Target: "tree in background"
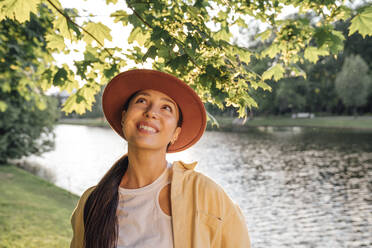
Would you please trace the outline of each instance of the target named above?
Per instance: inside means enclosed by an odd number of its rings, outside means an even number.
[[[313,65],[310,64],[306,66],[307,75],[308,87],[306,98],[307,111],[314,112],[318,112],[336,113],[341,114],[342,110],[343,109],[339,109],[339,98],[335,89],[335,82],[336,75],[340,70],[342,64],[343,56],[342,52],[337,58],[329,57],[321,57],[317,63]]]
[[[314,64],[308,62],[295,64],[307,74],[306,80],[299,78],[297,79],[303,82],[302,87],[307,89],[298,91],[298,84],[293,82],[289,84],[287,79],[281,80],[276,84],[274,81],[266,81],[272,89],[272,92],[264,91],[259,89],[255,92],[252,95],[260,107],[255,112],[259,114],[275,114],[291,112],[291,108],[287,108],[291,101],[303,103],[297,105],[297,111],[334,114],[346,114],[347,110],[336,91],[335,86],[335,82],[336,76],[341,70],[345,57],[351,54],[359,54],[369,66],[370,71],[372,67],[372,37],[370,36],[363,38],[358,34],[354,34],[346,38],[344,50],[336,56],[319,56],[319,60]],[[340,31],[346,36],[349,31],[350,21],[339,21],[335,23],[336,30]],[[264,72],[268,68],[267,63],[275,61],[275,57],[273,60],[264,62],[263,60],[259,61],[252,59],[256,71]],[[363,113],[370,113],[372,110],[372,91],[369,89],[369,100],[362,106],[357,109]],[[268,44],[258,42],[252,49],[263,50],[267,48]],[[285,90],[288,94],[286,99]],[[289,99],[293,97],[298,100]],[[299,17],[297,14],[293,17]]]
[[[306,105],[305,97],[307,92],[307,81],[296,78],[292,78],[290,79],[284,79],[280,81],[275,100],[275,104],[281,113],[290,112],[294,113],[303,111]]]
[[[85,58],[74,62],[73,68],[50,61],[44,68],[34,72],[33,87],[37,86],[45,90],[53,85],[74,92],[65,103],[63,109],[68,113],[74,111],[81,114],[90,108],[102,86],[114,75],[130,62],[139,65],[149,61],[153,68],[172,73],[186,82],[195,89],[204,102],[209,102],[220,107],[231,106],[237,109],[240,116],[245,116],[246,108],[258,107],[252,95],[252,90],[262,89],[267,91],[272,90],[267,81],[272,79],[278,81],[286,75],[287,69],[297,76],[305,73],[295,65],[305,61],[316,62],[320,56],[336,55],[343,50],[344,35],[333,27],[336,21],[352,19],[348,34],[359,33],[364,37],[372,34],[372,6],[368,5],[355,11],[340,1],[335,0],[323,1],[273,0],[269,1],[181,0],[125,1],[127,7],[111,13],[111,19],[125,27],[133,27],[127,43],[132,45],[125,48],[107,46],[106,41],[112,41],[111,29],[101,22],[92,20],[94,13],[87,13],[83,20],[77,10],[64,9],[58,0],[5,0],[0,2],[0,20],[8,18],[23,23],[30,19],[30,14],[35,14],[42,18],[45,14],[38,11],[40,5],[46,6],[49,10],[48,15],[52,15],[51,22],[52,28],[44,36],[49,54],[53,52],[71,54],[74,48],[69,43],[84,42],[86,46],[81,50]],[[267,25],[266,29],[255,38],[264,41],[272,37],[272,41],[268,47],[261,51],[254,51],[233,42],[231,28],[238,28],[249,30],[247,19],[252,19]],[[252,58],[263,59],[268,57],[276,61],[262,73],[255,72],[251,65]],[[289,6],[297,8],[299,18],[281,18]],[[106,4],[116,4],[119,0],[106,0]],[[307,15],[310,11],[314,17],[311,21]],[[86,84],[80,86],[77,76]]]
[[[344,57],[353,54],[359,54],[362,58],[367,64],[370,70],[369,74],[372,75],[372,36],[368,36],[364,39],[359,35],[353,34],[349,38],[345,40],[345,44]],[[372,89],[371,89],[367,98],[367,104],[363,108],[359,108],[362,112],[367,113],[372,113]],[[340,29],[343,33],[347,33],[347,27],[350,25],[349,22],[344,21],[336,22],[336,29]],[[345,26],[341,28],[337,26]]]
[[[5,94],[0,91],[0,98],[7,103],[7,110],[3,112],[0,112],[0,165],[5,163],[9,159],[16,159],[33,154],[40,154],[44,152],[49,151],[54,148],[54,138],[53,129],[59,114],[57,107],[57,103],[55,98],[44,96],[44,100],[48,107],[41,111],[36,105],[35,100],[25,100],[17,91],[13,91],[9,94]]]
[[[45,33],[52,28],[50,17],[46,8],[40,8],[40,12],[43,13],[41,18],[31,13],[30,20],[22,24],[9,19],[0,21],[0,130],[0,163],[4,163],[8,159],[19,158],[26,155],[37,154],[49,150],[53,147],[53,125],[56,121],[58,116],[57,104],[55,100],[45,96],[40,87],[35,86],[34,82],[39,80],[36,71],[44,71],[45,67],[52,60],[49,54],[46,50],[46,46],[44,38]]]
[[[356,114],[357,107],[364,105],[366,103],[369,92],[371,83],[371,79],[368,73],[369,68],[365,61],[358,55],[351,55],[346,57],[343,64],[342,69],[337,75],[335,82],[336,90],[345,105],[346,106],[352,108],[355,116]]]

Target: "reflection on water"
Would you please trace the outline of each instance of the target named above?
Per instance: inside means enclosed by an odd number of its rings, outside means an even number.
[[[287,128],[260,128],[248,133],[233,133],[207,132],[195,146],[183,152],[167,156],[170,161],[181,159],[187,162],[199,161],[197,169],[217,181],[241,207],[245,215],[254,248],[271,247],[372,247],[372,133],[347,130]],[[77,126],[59,125],[56,130],[56,151],[45,154],[42,158],[32,157],[27,160],[38,163],[43,167],[55,172],[55,183],[75,193],[81,194],[83,190],[96,183],[105,172],[126,150],[126,144],[112,131],[107,129]]]
[[[303,133],[293,132],[284,129],[284,132],[257,134],[208,133],[192,154],[200,159],[199,169],[215,178],[220,184],[225,186],[232,197],[242,206],[250,231],[254,247],[372,247],[372,242],[372,184],[371,180],[372,172],[371,134],[355,134],[360,136],[359,150],[350,133],[340,134],[337,141],[337,134],[318,133],[307,130]],[[351,142],[353,149],[346,150],[347,145],[342,142]]]

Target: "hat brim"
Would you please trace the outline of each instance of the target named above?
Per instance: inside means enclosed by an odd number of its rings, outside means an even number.
[[[136,69],[121,73],[114,77],[105,88],[102,98],[102,106],[105,117],[110,125],[120,136],[124,138],[121,125],[121,116],[123,108],[129,97],[138,91],[150,89],[159,91],[167,95],[177,103],[182,113],[183,120],[180,133],[176,142],[169,146],[167,152],[172,153],[181,151],[187,149],[198,141],[204,132],[206,127],[206,112],[204,106],[199,97],[192,88],[178,78],[166,73],[153,70],[141,69]]]

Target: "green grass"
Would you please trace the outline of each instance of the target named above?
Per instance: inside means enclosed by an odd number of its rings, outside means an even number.
[[[252,120],[247,120],[245,124],[241,128],[247,127],[268,126],[282,126],[280,127],[288,126],[286,127],[295,126],[311,127],[338,128],[363,129],[372,130],[372,117],[368,116],[363,117],[363,116],[355,118],[350,116],[333,116],[331,117],[316,117],[311,119],[307,118],[300,119],[302,118],[293,119],[289,117],[257,117]],[[227,129],[234,129],[235,125],[232,124],[233,118],[229,117],[216,117],[222,130]]]
[[[63,119],[59,120],[58,124],[62,124],[77,125],[95,126],[100,127],[110,127],[110,126],[106,120],[102,118],[98,118],[94,119]]]
[[[4,165],[0,165],[0,248],[33,248],[68,247],[72,236],[72,230],[70,224],[70,216],[77,202],[78,197],[43,180],[25,171],[14,166]]]

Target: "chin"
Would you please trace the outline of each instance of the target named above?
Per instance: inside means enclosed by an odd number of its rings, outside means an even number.
[[[159,146],[158,144],[154,144],[145,142],[137,142],[132,145],[135,147],[136,147],[136,149],[153,150],[165,150],[167,149],[167,145],[163,146]]]

